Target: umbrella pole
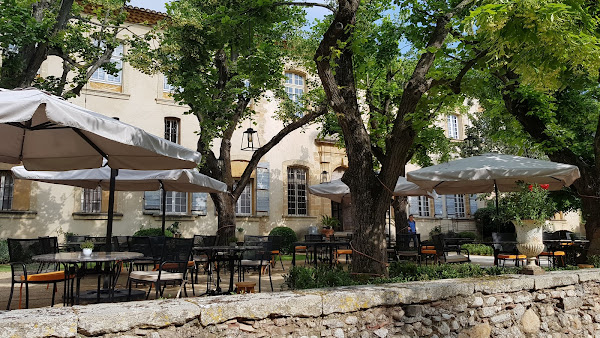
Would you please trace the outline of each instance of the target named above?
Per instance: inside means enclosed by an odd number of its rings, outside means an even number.
[[[166,214],[166,190],[162,184],[162,182],[161,181],[162,197],[162,230],[163,236],[166,236],[165,232]]]
[[[499,204],[498,189],[495,179],[494,181],[495,199],[496,212],[496,216],[499,216]],[[499,224],[497,230],[499,233],[500,231]]]
[[[110,181],[109,186],[108,217],[106,239],[106,251],[111,252],[112,250],[112,233],[114,210],[114,201],[116,177],[118,174],[118,169],[111,169]]]

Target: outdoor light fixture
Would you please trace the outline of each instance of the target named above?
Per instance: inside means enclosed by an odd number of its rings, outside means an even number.
[[[327,183],[329,182],[328,177],[328,172],[324,170],[321,174],[320,183]]]
[[[258,139],[258,135],[253,135],[257,133],[253,128],[248,128],[247,130],[243,132],[241,150],[250,151],[255,151],[259,149],[260,148],[260,144]],[[246,142],[246,144],[244,147],[244,142]],[[257,145],[256,147],[255,145],[255,141]]]
[[[473,156],[478,154],[479,153],[478,142],[478,138],[471,134],[467,137],[463,141],[465,145],[465,152],[466,152],[468,156]]]

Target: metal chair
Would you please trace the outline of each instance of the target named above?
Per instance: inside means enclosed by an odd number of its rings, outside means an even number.
[[[516,233],[499,233],[493,232],[492,236],[494,252],[494,260],[499,266],[499,262],[502,261],[502,266],[506,266],[505,265],[506,260],[515,260],[515,266],[519,266],[520,263],[525,264],[526,256],[519,253],[515,244],[516,240]]]
[[[57,237],[44,237],[46,238],[24,239],[7,239],[9,254],[9,262],[11,266],[11,288],[7,306],[7,310],[10,310],[15,284],[19,283],[21,286],[19,297],[19,308],[21,308],[22,296],[22,287],[25,283],[26,302],[25,309],[29,307],[29,284],[53,284],[52,302],[50,306],[54,306],[57,283],[64,282],[75,277],[72,275],[58,270],[56,264],[42,264],[33,262],[32,257],[36,255],[55,253],[58,251],[57,241]]]
[[[566,253],[562,247],[561,248],[560,242],[555,243],[544,243],[544,250],[538,256],[538,264],[541,265],[540,257],[546,257],[548,261],[548,266],[552,265],[553,267],[566,265],[566,258],[565,260]],[[560,240],[560,233],[556,233],[543,232],[543,240]]]
[[[397,260],[401,260],[403,258],[414,259],[416,263],[420,265],[421,261],[421,257],[420,248],[421,247],[420,234],[407,234],[397,234],[396,243],[394,250],[395,255]]]
[[[271,291],[274,291],[271,275],[271,267],[272,243],[268,241],[257,241],[253,242],[245,242],[244,246],[259,246],[262,248],[246,251],[242,254],[242,258],[238,263],[238,269],[240,273],[238,274],[240,281],[245,281],[245,274],[247,270],[252,268],[258,270],[259,276],[259,292],[261,292],[261,278],[264,273],[267,272],[270,280]]]
[[[436,257],[435,258],[437,263],[466,263],[470,262],[470,255],[467,249],[465,249],[453,245],[449,247],[445,245],[444,234],[433,235],[433,241],[436,253]],[[447,255],[448,252],[456,252],[458,255]],[[466,252],[467,256],[462,255],[462,251]]]

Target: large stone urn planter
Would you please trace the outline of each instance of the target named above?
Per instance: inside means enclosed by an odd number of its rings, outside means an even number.
[[[514,222],[517,235],[517,248],[519,252],[527,257],[527,264],[521,271],[522,274],[534,275],[543,274],[544,270],[536,264],[536,258],[544,250],[543,237],[543,226],[533,220],[522,220],[521,223]]]

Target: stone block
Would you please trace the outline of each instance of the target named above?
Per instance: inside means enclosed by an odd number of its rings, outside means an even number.
[[[399,284],[397,285],[410,290],[405,299],[409,303],[415,303],[432,302],[458,296],[469,296],[473,294],[475,286],[474,280],[470,279],[466,280],[454,279],[446,279],[441,280],[422,282],[412,282]]]
[[[73,309],[77,314],[79,331],[86,335],[96,335],[128,331],[137,327],[150,328],[160,328],[172,325],[182,325],[196,318],[200,315],[200,308],[194,304],[189,302],[185,299],[175,299],[173,300],[158,300],[124,303],[85,305],[87,306],[74,306]]]
[[[502,275],[500,276],[491,276],[486,278],[474,279],[475,292],[481,292],[485,294],[492,294],[514,292],[525,290],[530,290],[534,288],[535,283],[534,281],[536,277],[525,276],[521,275]]]
[[[559,305],[566,311],[573,309],[577,309],[581,307],[583,303],[582,299],[578,297],[565,297]]]
[[[267,318],[272,315],[276,315],[280,317],[317,317],[321,316],[323,307],[321,294],[325,291],[314,291],[310,292],[283,292],[270,294],[263,293],[196,298],[188,298],[187,301],[194,304],[199,307],[200,315],[200,321],[204,326],[214,324],[221,323],[234,318],[246,318],[255,320]]]
[[[550,272],[544,275],[536,276],[534,288],[537,290],[569,285],[577,284],[579,281],[579,276],[571,271],[556,271],[554,272]]]
[[[421,305],[410,305],[406,307],[405,311],[405,315],[408,316],[412,317],[421,316],[423,312],[423,306]]]
[[[412,295],[414,293],[412,289],[401,287],[396,287],[396,284],[381,286],[359,286],[335,288],[321,293],[322,301],[322,310],[324,315],[335,313],[343,313],[352,312],[364,309],[382,306],[391,306],[411,303]]]
[[[459,335],[459,337],[472,338],[489,338],[491,334],[491,326],[487,323],[483,323],[474,326],[470,328],[463,330]]]
[[[70,308],[41,308],[37,309],[29,309],[0,312],[0,337],[45,337],[49,336],[62,337],[75,337],[77,334],[77,318],[75,312]]]
[[[491,323],[496,324],[501,323],[506,321],[511,320],[512,316],[510,313],[506,312],[491,317],[490,320]]]
[[[586,269],[584,270],[578,271],[577,274],[579,276],[579,280],[580,282],[593,281],[600,281],[600,269]]]

